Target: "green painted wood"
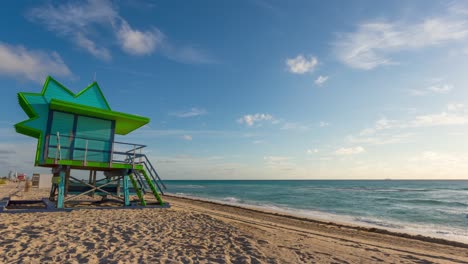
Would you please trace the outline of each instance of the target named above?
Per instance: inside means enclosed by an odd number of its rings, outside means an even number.
[[[50,108],[54,110],[58,110],[83,115],[91,116],[109,120],[113,120],[116,121],[116,125],[115,130],[117,134],[125,135],[138,128],[150,122],[149,118],[124,113],[101,109],[97,108],[66,101],[54,99],[50,103]]]
[[[129,178],[136,193],[140,201],[140,203],[142,206],[146,206],[146,202],[144,198],[143,194],[140,187],[138,185],[135,179],[133,174],[131,174],[130,173]]]
[[[112,166],[109,165],[109,163],[101,162],[88,162],[86,167],[94,168],[102,168],[103,170],[114,169],[133,169],[133,168],[132,164],[124,163],[112,163]],[[83,161],[75,160],[61,160],[56,162],[59,165],[68,165],[76,168],[80,167],[84,167],[86,166],[83,166]],[[56,165],[54,159],[50,158],[46,159],[43,165],[45,166],[49,165],[49,167],[52,165]],[[143,169],[143,165],[139,164],[135,164],[135,170],[139,170]]]
[[[151,188],[153,194],[161,206],[162,204],[163,206],[163,201],[158,192],[155,186],[148,175],[144,169],[140,169],[142,170],[139,170],[143,175],[145,179],[150,187],[150,190]]]

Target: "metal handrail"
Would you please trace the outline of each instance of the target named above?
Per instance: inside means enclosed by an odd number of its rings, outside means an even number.
[[[62,134],[61,135],[58,131],[56,135],[52,134],[46,135],[47,139],[46,152],[49,153],[49,148],[57,148],[56,154],[55,161],[62,159],[61,152],[61,148],[68,149],[80,150],[85,152],[83,159],[84,165],[89,161],[88,156],[90,152],[99,152],[108,153],[110,157],[110,167],[112,164],[112,162],[118,162],[129,163],[124,160],[120,160],[113,157],[118,156],[126,156],[130,153],[134,154],[133,155],[133,159],[135,162],[135,158],[139,158],[142,154],[141,155],[141,150],[147,146],[140,144],[123,142],[106,140],[90,137],[84,137]],[[89,141],[95,141],[110,144],[110,147],[108,151],[101,151],[103,150],[89,148]],[[75,147],[75,143],[77,139],[84,140],[85,144],[85,148],[79,147]],[[60,141],[65,138],[70,138],[70,146],[61,146]],[[116,145],[132,146],[130,150],[120,150],[116,149]],[[57,137],[57,145],[50,144],[51,139],[55,136]],[[140,154],[136,152],[140,149]]]

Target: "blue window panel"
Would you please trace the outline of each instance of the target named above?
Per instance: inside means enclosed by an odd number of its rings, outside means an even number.
[[[72,114],[54,111],[52,117],[53,117],[49,138],[49,146],[58,146],[60,142],[61,149],[60,153],[61,155],[61,159],[70,159],[71,149],[73,141],[73,137],[74,115]],[[57,151],[56,147],[49,147],[48,157],[53,158],[58,157],[55,152]],[[57,133],[58,131],[60,140],[57,137]]]
[[[110,162],[110,154],[112,146],[112,121],[83,116],[78,116],[76,131],[74,158],[76,160],[84,160],[85,153],[85,149],[87,149],[86,160],[89,161]],[[86,142],[88,142],[87,147]]]

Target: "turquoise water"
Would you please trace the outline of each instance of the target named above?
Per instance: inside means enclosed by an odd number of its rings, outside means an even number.
[[[218,201],[223,203],[245,205],[275,210],[302,216],[384,228],[399,231],[432,236],[461,241],[468,242],[468,181],[448,181],[384,180],[380,181],[362,180],[344,180],[340,181],[328,180],[256,181],[228,180],[224,181],[198,180],[191,181],[166,181],[169,193]]]

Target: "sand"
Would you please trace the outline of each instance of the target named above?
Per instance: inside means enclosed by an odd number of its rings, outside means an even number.
[[[393,233],[378,230],[317,221],[201,201],[165,196],[165,200],[171,203],[171,209],[132,209],[128,210],[110,209],[103,210],[83,209],[66,212],[0,214],[0,263],[468,263],[468,245],[441,240]],[[40,191],[34,189],[29,193],[18,192],[16,199],[38,198],[47,196],[48,190]],[[13,191],[15,185],[0,186],[0,199]]]

